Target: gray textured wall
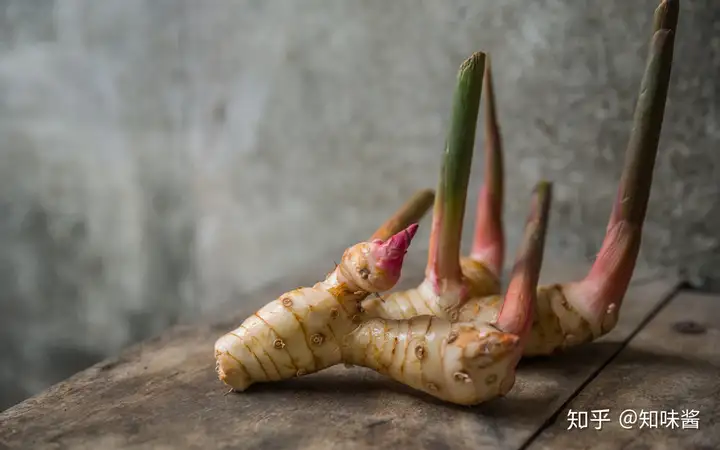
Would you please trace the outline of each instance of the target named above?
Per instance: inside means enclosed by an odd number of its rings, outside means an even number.
[[[365,1],[133,0],[1,0],[0,31],[0,407],[20,399],[94,361],[179,320],[192,319],[231,299],[235,293],[256,287],[363,238],[417,188],[435,187],[456,69],[473,50],[486,50],[492,55],[507,157],[507,214],[511,251],[524,216],[530,188],[540,176],[557,182],[548,255],[591,258],[598,249],[613,198],[645,58],[655,0],[542,0]],[[717,287],[720,274],[718,183],[720,179],[719,121],[720,13],[711,0],[683,2],[674,73],[642,255],[642,266],[686,273],[696,284]],[[414,257],[424,257],[427,224],[413,247]],[[482,159],[476,156],[472,190],[478,185]]]

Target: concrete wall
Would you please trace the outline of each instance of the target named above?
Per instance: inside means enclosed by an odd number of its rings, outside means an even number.
[[[194,318],[245,292],[363,238],[416,189],[435,186],[456,70],[461,61],[474,50],[488,50],[493,60],[507,159],[507,218],[512,252],[534,182],[543,176],[557,182],[548,255],[590,258],[597,252],[614,195],[650,33],[650,18],[657,1],[517,0],[387,1],[133,0],[1,0],[0,29],[0,407],[16,401],[129,344],[176,322]],[[718,288],[720,274],[718,182],[720,178],[719,121],[720,11],[711,0],[683,1],[675,68],[642,254],[642,266],[686,273],[696,284]],[[416,258],[424,257],[427,222],[412,251]],[[476,156],[472,188],[477,188],[483,159]]]

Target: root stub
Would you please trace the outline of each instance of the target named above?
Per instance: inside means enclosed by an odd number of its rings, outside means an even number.
[[[252,381],[245,370],[238,366],[237,362],[230,356],[226,352],[217,356],[216,361],[216,371],[220,380],[234,390],[240,392],[246,390],[252,383]]]

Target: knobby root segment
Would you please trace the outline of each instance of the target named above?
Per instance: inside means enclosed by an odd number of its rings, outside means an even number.
[[[495,97],[489,57],[485,65],[484,84],[485,106],[484,110],[485,146],[485,159],[484,180],[478,198],[473,244],[471,254],[471,258],[482,263],[498,277],[501,273],[504,261],[505,241],[502,218],[504,180],[503,182],[503,158],[502,145],[495,103]]]
[[[552,183],[545,181],[541,181],[535,187],[532,197],[531,208],[525,228],[522,242],[518,252],[502,307],[497,320],[497,326],[505,332],[517,334],[524,342],[532,326],[537,293],[537,287],[542,264],[548,220],[552,194]]]
[[[450,284],[460,284],[462,279],[460,263],[460,245],[468,185],[472,161],[475,135],[485,67],[485,53],[477,52],[464,62],[460,68],[453,100],[452,118],[445,149],[439,183],[435,199],[428,262],[426,270],[426,277],[431,280],[437,293],[440,294],[441,287]]]
[[[615,311],[619,308],[631,280],[640,248],[642,231],[649,199],[655,162],[662,126],[673,58],[675,36],[679,12],[678,0],[664,0],[656,10],[654,18],[654,32],[634,116],[633,126],[626,153],[626,158],[616,200],[608,224],[606,236],[598,256],[587,277],[573,288],[574,294],[585,298],[587,311],[593,319],[601,318],[612,304]]]
[[[267,304],[245,320],[241,325],[218,339],[215,344],[216,371],[221,381],[238,391],[243,391],[256,382],[277,381],[315,372],[343,362],[341,348],[343,339],[357,327],[358,303],[371,293],[378,293],[392,288],[398,280],[404,257],[417,230],[417,224],[413,224],[384,241],[361,242],[347,249],[338,267],[323,280],[312,287],[299,288],[286,293]]]
[[[475,405],[507,393],[514,383],[514,372],[520,352],[516,335],[501,332],[489,323],[481,322],[453,323],[448,320],[428,315],[421,315],[403,320],[374,319],[363,322],[348,335],[342,352],[346,363],[373,369],[405,385],[424,392],[438,399],[463,405]]]
[[[371,241],[376,239],[385,240],[414,223],[419,222],[433,205],[435,194],[434,190],[430,189],[424,189],[417,192],[404,204],[384,223],[376,230],[369,240]]]

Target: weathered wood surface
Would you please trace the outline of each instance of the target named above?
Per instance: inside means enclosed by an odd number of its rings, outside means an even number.
[[[549,449],[660,449],[707,450],[720,448],[720,296],[702,295],[681,291],[652,321],[637,334],[621,352],[567,407],[562,409],[553,425],[544,430],[528,449],[534,450]],[[584,411],[592,418],[592,410],[608,409],[610,422],[603,422],[599,430],[595,429],[599,423],[588,420],[588,428],[567,430],[571,424],[579,423],[569,420],[568,411]],[[692,428],[694,421],[683,421],[683,411],[697,411],[697,429]],[[620,416],[626,410],[634,411],[625,413],[622,427]],[[677,422],[667,419],[675,417],[671,411],[677,412]],[[573,419],[581,416],[572,414]]]
[[[218,381],[214,371],[213,348],[214,341],[260,306],[298,284],[276,285],[238,300],[240,312],[220,323],[179,327],[126,351],[116,360],[103,362],[0,414],[0,447],[17,448],[243,448],[254,449],[279,448],[321,449],[408,448],[449,449],[518,448],[524,445],[571,396],[621,349],[630,336],[679,284],[675,278],[635,280],[623,306],[618,327],[599,342],[551,359],[524,362],[514,389],[507,397],[473,408],[444,404],[365,369],[339,366],[320,373],[280,383],[254,386],[244,393],[226,395],[227,389]],[[588,264],[553,265],[546,263],[542,279],[549,282],[565,281],[583,274]],[[406,273],[415,273],[402,283],[406,287],[416,283],[423,268],[411,262]],[[313,274],[328,271],[324,266]],[[305,277],[308,284],[315,278]]]

